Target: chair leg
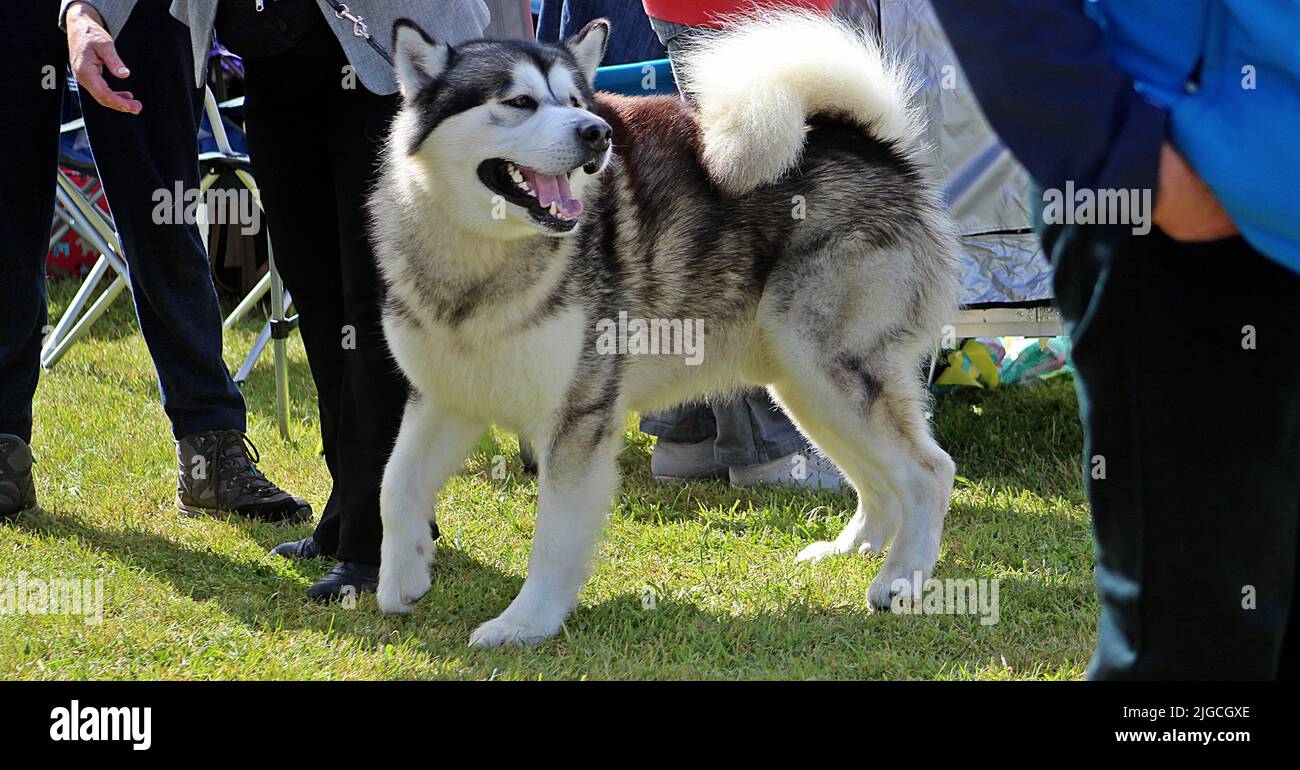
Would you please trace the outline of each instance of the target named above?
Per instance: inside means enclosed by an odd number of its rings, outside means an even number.
[[[268,238],[268,252],[269,274],[271,278],[271,311],[272,344],[275,372],[276,400],[276,412],[280,433],[285,442],[290,439],[288,423],[288,410],[289,400],[286,339],[289,332],[286,316],[287,296],[275,262],[274,254]]]
[[[86,277],[69,305],[44,343],[41,353],[41,363],[44,368],[51,368],[58,359],[52,355],[53,350],[61,344],[90,301],[96,289],[109,268],[109,263],[106,257],[101,255]]]
[[[116,236],[103,214],[88,201],[77,186],[60,170],[56,190],[58,210],[69,226],[90,243],[101,255],[43,346],[40,364],[45,368],[51,368],[60,360],[72,343],[83,336],[91,323],[99,317],[125,286],[126,266],[119,255]],[[91,306],[92,313],[82,314],[95,290],[110,267],[117,273],[117,278],[107,291]]]
[[[292,299],[285,290],[275,262],[273,243],[268,231],[268,289],[271,295],[271,312],[268,324],[274,361],[276,416],[280,434],[285,441],[290,440],[288,413],[289,409],[289,397],[287,359],[287,337],[296,321],[285,316]],[[265,210],[256,181],[245,169],[235,169],[236,176],[252,195],[256,206],[264,212]],[[219,114],[209,92],[205,107],[209,112],[209,120],[219,122]],[[214,135],[220,146],[224,138],[224,128],[219,135],[214,129]],[[254,291],[258,292],[261,285],[260,281]]]
[[[70,347],[86,334],[91,326],[107,310],[109,306],[126,288],[126,279],[119,274],[105,292],[101,294],[69,332],[55,344],[47,346],[47,351],[42,351],[41,364],[43,368],[49,369],[56,365]],[[69,313],[65,313],[65,318],[74,317]]]
[[[258,304],[271,288],[271,274],[269,269],[246,296],[232,311],[224,321],[223,328],[231,329]]]
[[[263,326],[240,367],[233,377],[236,384],[240,386],[247,382],[258,360],[265,349],[271,338],[272,328],[268,321]]]
[[[57,198],[60,204],[76,214],[76,219],[92,232],[83,232],[83,228],[77,228],[80,233],[96,242],[96,247],[103,251],[109,251],[116,257],[120,257],[121,250],[112,222],[106,214],[88,201],[79,188],[60,170],[57,174]],[[108,244],[107,248],[101,248],[101,244]]]

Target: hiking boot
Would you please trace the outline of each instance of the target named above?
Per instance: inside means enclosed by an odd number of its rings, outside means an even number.
[[[30,448],[27,443],[14,434],[0,434],[0,520],[7,520],[36,507],[35,487],[32,472],[33,460]]]
[[[300,523],[313,515],[310,506],[304,499],[288,494],[267,479],[256,467],[259,458],[258,451],[246,434],[238,430],[231,429],[190,435],[180,440],[177,449],[179,466],[177,504],[180,513],[191,516],[231,513],[262,521],[281,523]]]

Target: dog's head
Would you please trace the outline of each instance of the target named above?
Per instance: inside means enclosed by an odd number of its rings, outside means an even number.
[[[478,40],[455,47],[434,41],[411,21],[399,20],[394,28],[392,49],[403,101],[395,148],[416,160],[429,185],[440,187],[459,221],[489,237],[507,239],[542,234],[557,236],[574,232],[583,209],[582,194],[589,179],[604,169],[612,153],[610,125],[591,111],[594,100],[592,81],[609,39],[610,23],[600,18],[561,45],[543,45],[529,42]]]

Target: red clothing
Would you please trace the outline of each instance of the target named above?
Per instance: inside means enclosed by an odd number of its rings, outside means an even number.
[[[716,19],[727,15],[763,7],[795,6],[829,13],[837,0],[643,0],[645,11],[650,16],[664,21],[693,26],[719,26]]]

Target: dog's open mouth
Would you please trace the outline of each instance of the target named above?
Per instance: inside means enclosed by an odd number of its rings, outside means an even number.
[[[540,224],[549,229],[564,232],[572,229],[583,211],[582,201],[573,196],[570,186],[571,171],[558,175],[543,174],[531,168],[501,159],[491,159],[479,164],[478,173],[481,181],[492,191],[502,196],[508,201],[527,209],[530,215]]]

